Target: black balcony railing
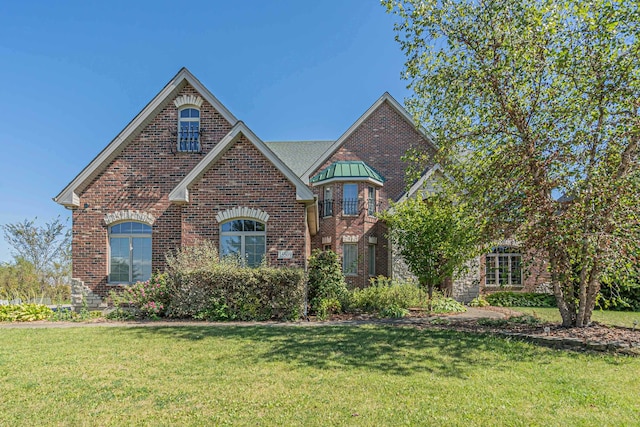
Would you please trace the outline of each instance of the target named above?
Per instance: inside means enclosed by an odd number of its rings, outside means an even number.
[[[199,139],[200,133],[198,128],[191,128],[187,129],[182,129],[179,133],[179,151],[184,152],[200,152],[201,148]]]
[[[380,202],[376,203],[368,200],[352,199],[345,199],[341,200],[327,200],[319,201],[319,211],[321,217],[328,217],[336,215],[353,216],[360,215],[363,211],[367,213],[368,216],[374,216],[376,212],[380,210],[381,206]]]

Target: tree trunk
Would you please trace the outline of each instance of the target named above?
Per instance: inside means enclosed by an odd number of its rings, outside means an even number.
[[[560,282],[559,266],[555,256],[550,256],[551,284],[552,282],[553,291],[556,298],[557,304],[562,320],[562,327],[572,327],[575,323],[575,311],[571,308],[573,304],[568,304],[565,293],[562,288],[564,288]],[[550,250],[548,253],[552,253]]]

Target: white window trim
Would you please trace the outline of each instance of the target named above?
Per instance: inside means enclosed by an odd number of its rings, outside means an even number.
[[[200,108],[196,105],[190,104],[183,104],[178,110],[177,135],[177,151],[183,153],[200,152],[202,151],[201,132],[201,112]],[[181,122],[198,122],[198,136],[197,143],[200,150],[182,150],[180,146],[181,140]],[[187,117],[189,118],[181,118],[181,112],[188,109],[193,109],[198,110],[199,113],[197,118]]]
[[[349,217],[355,217],[359,216],[359,191],[359,187],[358,183],[348,182],[350,183],[344,183],[342,187],[342,208],[341,210],[342,216]],[[345,188],[348,184],[350,186],[352,185],[356,187],[356,199],[345,199]],[[346,203],[344,203],[348,200],[355,200],[356,204],[355,213],[346,213],[345,208]]]
[[[153,262],[153,247],[152,232],[146,234],[142,233],[132,234],[111,234],[111,227],[122,223],[131,222],[138,222],[150,226],[152,225],[139,221],[121,221],[110,224],[108,227],[107,234],[107,243],[108,247],[107,256],[107,285],[129,285],[137,283],[133,281],[133,238],[149,238],[152,249],[151,257],[150,261]],[[111,244],[111,237],[115,238],[119,238],[123,239],[128,238],[129,242],[129,282],[117,281],[111,281],[111,259],[112,255]]]
[[[222,255],[222,236],[241,236],[241,247],[239,257],[244,263],[246,260],[246,256],[245,237],[260,236],[264,237],[264,250],[263,261],[267,256],[267,224],[254,218],[241,217],[239,218],[234,218],[226,220],[222,223],[219,224],[220,231],[219,248],[220,255]],[[227,223],[231,222],[237,220],[248,220],[263,224],[265,229],[262,231],[222,231],[222,226]]]
[[[343,272],[344,275],[349,277],[358,276],[358,243],[343,243],[343,249],[342,247],[343,252],[342,256]],[[353,272],[347,272],[346,269],[345,257],[346,253],[346,247],[351,247],[355,248],[355,258],[353,264],[355,267]]]

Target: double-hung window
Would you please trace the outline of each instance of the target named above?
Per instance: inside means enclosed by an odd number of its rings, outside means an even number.
[[[353,183],[343,184],[343,215],[358,215],[358,184]]]
[[[375,215],[376,211],[376,205],[377,201],[376,192],[376,188],[372,186],[368,186],[370,187],[367,187],[367,213],[370,217],[371,216]]]
[[[178,150],[182,152],[197,152],[201,151],[200,136],[200,112],[198,109],[189,107],[179,110],[178,137]]]
[[[122,222],[109,227],[109,247],[110,245],[109,280],[110,283],[134,283],[140,281],[146,281],[151,277],[152,263],[151,226],[143,223],[135,222]]]
[[[485,270],[485,284],[488,286],[522,286],[522,256],[516,248],[505,246],[495,247],[492,252],[486,255]]]
[[[266,227],[264,223],[258,221],[246,219],[236,219],[221,224],[220,243],[220,254],[222,257],[229,256],[235,256],[241,259],[247,266],[255,267],[260,265],[266,253]]]
[[[358,245],[349,243],[349,244],[345,243],[343,246],[343,273],[348,276],[352,276],[357,275],[358,261],[357,259],[358,255]]]
[[[333,191],[331,186],[325,186],[324,188],[323,207],[323,217],[328,217],[333,215]]]

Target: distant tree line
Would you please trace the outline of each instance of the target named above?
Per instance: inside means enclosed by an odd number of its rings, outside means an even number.
[[[4,300],[44,298],[49,298],[55,302],[63,302],[70,299],[71,255],[71,231],[61,219],[58,217],[42,225],[36,224],[37,218],[16,223],[0,225],[3,232],[5,241],[11,246],[13,261],[0,263],[0,299]]]

